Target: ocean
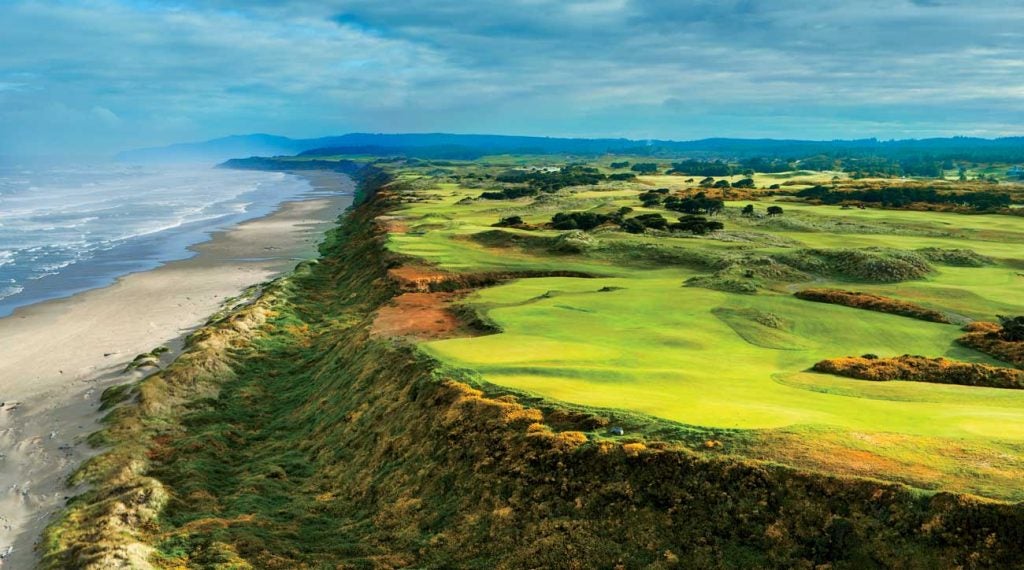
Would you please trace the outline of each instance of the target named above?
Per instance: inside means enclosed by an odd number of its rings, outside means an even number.
[[[211,233],[272,212],[280,203],[317,195],[304,178],[282,173],[217,169],[207,166],[186,166],[160,167],[113,164],[48,165],[0,163],[0,317],[6,316],[19,307],[110,284],[124,274],[151,269],[165,262],[191,257],[190,246],[207,240]]]

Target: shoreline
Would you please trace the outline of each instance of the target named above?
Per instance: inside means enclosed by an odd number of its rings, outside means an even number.
[[[354,183],[339,172],[291,172],[306,179],[312,188],[300,198],[280,203],[270,214],[212,233],[208,240],[188,247],[196,255],[118,278],[113,284],[66,297],[25,306],[0,319],[0,557],[0,567],[28,568],[37,561],[34,546],[53,512],[78,491],[67,487],[64,480],[85,460],[98,453],[86,444],[88,435],[100,429],[99,395],[109,386],[137,380],[153,370],[125,372],[125,367],[135,356],[163,346],[171,350],[160,357],[162,367],[175,358],[187,335],[223,307],[224,303],[250,287],[291,271],[300,260],[317,257],[316,247],[324,233],[353,201]]]

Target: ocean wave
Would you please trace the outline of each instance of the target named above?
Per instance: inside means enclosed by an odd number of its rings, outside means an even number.
[[[49,295],[62,284],[61,277],[52,277],[44,287],[35,283],[43,277],[66,274],[69,282],[87,277],[97,283],[107,271],[112,279],[126,272],[144,269],[160,262],[189,255],[185,248],[206,239],[209,233],[271,210],[277,204],[311,191],[304,179],[281,173],[211,170],[153,170],[119,167],[78,167],[57,165],[50,171],[31,173],[0,172],[0,264],[6,277],[16,276],[19,283],[6,284],[0,279],[5,297],[24,291],[24,302],[32,302],[39,293]]]
[[[0,285],[0,300],[7,298],[22,292],[24,288],[18,285]]]

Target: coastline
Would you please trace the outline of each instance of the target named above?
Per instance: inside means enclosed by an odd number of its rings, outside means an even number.
[[[354,186],[349,178],[336,172],[292,172],[307,179],[313,189],[298,200],[286,201],[268,215],[211,234],[210,239],[190,247],[195,256],[124,276],[111,285],[67,297],[23,307],[0,320],[0,507],[0,567],[28,568],[37,560],[33,547],[52,512],[77,491],[66,487],[65,479],[81,462],[96,453],[86,444],[86,437],[100,428],[99,396],[106,387],[139,379],[150,371],[125,372],[125,367],[135,356],[163,346],[171,349],[160,358],[164,365],[178,354],[185,336],[248,287],[290,271],[299,261],[313,257],[324,232],[352,202]]]

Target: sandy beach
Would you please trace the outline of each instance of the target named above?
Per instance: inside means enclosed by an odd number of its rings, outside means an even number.
[[[191,247],[197,254],[190,259],[172,262],[150,271],[127,275],[108,287],[88,291],[68,298],[25,307],[0,320],[0,554],[2,568],[31,568],[35,560],[33,546],[52,513],[77,491],[66,487],[65,479],[82,461],[97,452],[84,443],[86,436],[100,428],[99,396],[106,387],[140,378],[143,372],[123,372],[127,364],[137,355],[164,346],[171,350],[162,357],[164,365],[175,356],[185,336],[245,288],[291,270],[299,260],[314,257],[323,233],[352,201],[353,182],[343,175],[327,172],[303,173],[317,190],[311,199],[284,203],[275,213],[214,234],[209,241]]]

